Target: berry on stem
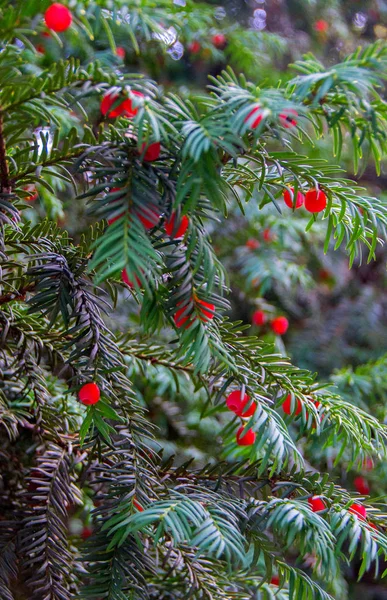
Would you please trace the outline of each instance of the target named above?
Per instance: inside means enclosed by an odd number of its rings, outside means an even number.
[[[254,312],[252,316],[252,321],[254,325],[261,326],[265,323],[267,319],[266,315],[263,311],[259,310],[258,310]]]
[[[283,404],[282,405],[283,410],[286,414],[290,415],[294,414],[295,416],[299,415],[302,411],[302,404],[300,400],[299,399],[295,399],[295,401],[292,406],[292,398],[291,394],[288,394]]]
[[[280,316],[272,320],[271,324],[271,328],[275,334],[280,335],[282,335],[286,333],[288,329],[289,325],[289,323],[286,317]]]
[[[189,328],[192,324],[194,320],[195,317],[190,314],[189,315],[189,310],[188,305],[186,305],[178,310],[175,314],[174,317],[174,321],[177,328],[181,328],[182,327],[187,323],[186,327],[184,328]],[[181,304],[180,302],[178,306]]]
[[[316,21],[313,26],[315,30],[316,31],[320,33],[325,33],[328,31],[329,27],[329,26],[328,22],[322,19]]]
[[[354,485],[357,492],[363,495],[368,495],[370,491],[370,489],[369,485],[367,481],[364,477],[360,476],[359,476],[354,479]]]
[[[247,240],[245,246],[250,249],[253,250],[257,249],[261,246],[260,245],[259,241],[252,238],[251,238]]]
[[[251,110],[245,118],[244,121],[250,128],[251,129],[256,129],[259,125],[263,119],[263,115],[261,111],[262,110],[260,106],[256,106]]]
[[[151,229],[157,225],[160,219],[160,216],[156,210],[145,206],[142,210],[142,214],[137,215],[139,219],[143,225],[147,230]]]
[[[72,15],[69,9],[65,6],[59,3],[53,3],[46,11],[44,17],[46,26],[56,32],[62,32],[68,29],[72,22]]]
[[[139,512],[143,512],[144,509],[143,508],[139,503],[135,497],[133,499],[133,505]]]
[[[289,208],[293,208],[294,206],[294,189],[295,188],[291,187],[290,188],[286,190],[283,192],[283,196],[285,203]],[[297,209],[301,207],[303,205],[304,201],[304,195],[299,191],[298,190],[295,204],[295,208]]]
[[[287,128],[291,128],[296,126],[297,125],[297,121],[295,117],[298,117],[298,114],[296,110],[292,109],[288,109],[281,113],[280,112],[279,118],[281,123],[283,127]]]
[[[85,405],[93,405],[97,403],[100,399],[100,389],[96,383],[92,382],[93,383],[88,383],[81,387],[78,393],[79,401]]]
[[[211,320],[214,318],[215,314],[215,305],[199,298],[196,295],[195,299],[197,306],[199,304],[198,309],[201,314],[202,315],[198,317],[203,321]]]
[[[224,49],[227,43],[227,40],[225,35],[221,33],[219,33],[214,35],[213,34],[212,41],[213,45],[217,48],[220,49]]]
[[[188,49],[191,54],[197,54],[200,52],[201,48],[201,46],[199,42],[195,40],[189,44]]]
[[[279,586],[280,580],[278,575],[274,575],[271,579],[270,583],[273,585],[278,586]]]
[[[319,190],[314,188],[307,191],[305,195],[305,209],[312,213],[317,213],[322,211],[326,208],[327,202],[327,197],[325,193],[321,190]]]
[[[144,142],[141,147],[141,154],[145,151],[143,158],[144,161],[151,162],[157,160],[160,156],[161,149],[161,145],[160,142],[155,142],[146,147],[146,143]]]
[[[117,47],[116,50],[116,55],[122,59],[124,59],[126,55],[126,52],[124,48],[122,47]]]
[[[266,228],[263,233],[263,237],[264,241],[269,243],[269,242],[273,241],[274,237],[271,232],[269,228]]]
[[[127,98],[125,99],[111,110],[111,107],[115,104],[117,99],[119,98],[119,94],[114,92],[105,94],[101,102],[100,109],[102,114],[111,118],[115,118],[121,116],[128,118],[133,118],[138,113],[139,107],[137,106],[133,106],[132,98]],[[132,90],[131,94],[138,97],[144,98],[144,94],[136,90]]]
[[[367,516],[367,512],[365,507],[362,504],[354,503],[349,507],[349,512],[353,513],[354,514],[362,520],[365,520]]]
[[[250,403],[250,395],[244,394],[243,399],[241,390],[235,390],[229,394],[226,400],[226,404],[229,409],[230,410],[235,413],[238,417],[247,418],[251,416],[255,413],[257,406],[258,405],[254,402]],[[250,406],[244,410],[249,403]]]
[[[135,285],[129,278],[126,269],[123,269],[121,275],[122,281],[126,284],[132,289],[136,286]],[[138,286],[141,287],[142,287],[142,283],[138,276],[135,276],[136,281]]]
[[[308,499],[308,503],[310,507],[313,512],[318,512],[324,510],[326,508],[325,504],[321,498],[317,496],[314,496]]]
[[[83,528],[81,534],[81,538],[84,540],[88,539],[92,534],[92,529],[86,526],[84,527]]]
[[[254,444],[256,439],[256,433],[251,429],[246,430],[243,424],[238,430],[236,436],[236,441],[238,445],[243,446],[249,446]]]
[[[169,219],[169,220],[165,222],[165,230],[168,236],[172,237],[175,239],[182,238],[186,232],[188,228],[189,224],[189,219],[186,214],[182,216],[177,227],[176,224],[176,214],[174,211]]]

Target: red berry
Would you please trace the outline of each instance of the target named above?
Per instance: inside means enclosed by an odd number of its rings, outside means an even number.
[[[46,25],[48,28],[53,30],[57,32],[62,32],[68,29],[72,22],[72,15],[69,9],[65,6],[59,3],[54,3],[47,9],[44,16]]]
[[[293,208],[294,204],[294,189],[292,186],[290,189],[286,190],[283,192],[283,196],[285,203],[289,208]],[[299,191],[298,190],[295,208],[299,208],[303,205],[304,201],[304,195]]]
[[[157,225],[159,221],[160,217],[160,215],[155,210],[155,209],[150,208],[146,207],[142,209],[142,214],[138,214],[139,219],[143,225],[147,230],[151,229]]]
[[[157,160],[160,156],[161,146],[160,142],[156,142],[149,145],[146,149],[146,142],[144,142],[141,147],[141,153],[143,153],[145,148],[145,152],[143,158],[144,161],[151,162]]]
[[[298,415],[302,412],[302,404],[300,400],[295,398],[295,403],[294,401],[293,405],[295,408],[292,409],[292,398],[290,393],[286,398],[282,406],[284,412],[289,415],[293,414],[297,416]]]
[[[132,290],[135,286],[134,284],[129,278],[126,269],[123,269],[122,274],[121,272],[121,277],[124,283],[126,283]],[[142,287],[142,283],[138,276],[135,276],[136,281],[138,285],[138,287]]]
[[[296,126],[297,124],[297,120],[293,117],[298,117],[298,114],[296,110],[292,109],[288,109],[281,113],[280,112],[279,118],[281,123],[283,127],[287,128],[291,128]]]
[[[186,328],[185,326],[186,329],[190,327],[191,326],[193,322],[195,317],[191,314],[189,309],[186,305],[177,311],[174,316],[174,321],[177,328],[181,328],[182,327],[187,323]],[[177,304],[180,305],[181,303]]]
[[[327,202],[327,195],[322,191],[314,188],[307,191],[305,195],[305,207],[309,212],[313,213],[317,213],[322,211],[326,208]]]
[[[266,228],[263,233],[263,238],[265,242],[270,242],[274,239],[272,234],[271,233],[270,229]]]
[[[248,408],[244,411],[245,406],[247,406],[250,402],[250,398],[246,393],[242,399],[241,390],[235,390],[229,394],[226,400],[227,407],[239,417],[246,418],[250,417],[255,413],[257,406],[256,402],[252,402]]]
[[[182,238],[187,230],[189,225],[189,220],[187,216],[183,215],[180,220],[178,227],[177,228],[175,223],[176,217],[176,213],[174,212],[171,216],[169,220],[165,222],[165,230],[168,235],[174,239]]]
[[[256,433],[251,429],[246,430],[244,426],[242,425],[238,430],[236,436],[236,440],[238,445],[243,446],[249,446],[254,444],[256,439]]]
[[[201,48],[201,46],[199,42],[195,40],[189,44],[188,49],[192,54],[196,54],[200,52]]]
[[[319,32],[323,32],[323,33],[327,32],[329,28],[329,24],[324,20],[319,20],[315,22],[313,28],[314,26],[315,31]]]
[[[354,485],[357,492],[363,495],[368,495],[370,491],[370,488],[368,483],[364,477],[360,476],[359,476],[354,479]]]
[[[137,106],[133,106],[132,99],[128,98],[125,99],[120,103],[112,110],[110,110],[113,105],[119,97],[119,93],[106,93],[101,102],[100,109],[102,114],[106,115],[110,118],[115,118],[121,116],[128,118],[133,118],[138,113],[139,107]],[[131,93],[133,95],[144,98],[144,94],[136,90],[132,90]]]
[[[199,317],[202,321],[211,320],[214,318],[215,314],[215,305],[204,300],[200,299],[196,297],[195,299],[197,304],[199,305],[198,309],[202,316]]]
[[[87,383],[79,389],[78,395],[80,402],[86,405],[92,405],[97,403],[100,399],[100,389],[96,383]]]
[[[310,507],[313,512],[318,512],[324,510],[326,507],[323,501],[320,497],[316,496],[314,496],[308,499],[308,503]]]
[[[272,331],[278,335],[282,335],[285,334],[288,329],[289,325],[289,323],[286,317],[281,316],[272,320],[271,325]]]
[[[261,122],[263,118],[263,115],[261,111],[261,106],[257,106],[251,110],[245,118],[243,122],[247,123],[250,128],[250,129],[254,129],[258,127]]]
[[[254,312],[252,317],[252,321],[254,325],[261,326],[266,322],[266,315],[263,311],[259,310],[258,310]]]
[[[366,520],[367,513],[366,509],[362,504],[354,503],[349,507],[349,511],[357,516],[362,520]]]
[[[85,526],[82,530],[81,534],[81,538],[84,540],[88,539],[92,534],[93,533],[91,528]]]
[[[377,531],[378,531],[378,527],[373,523],[368,523],[369,527]]]
[[[142,506],[139,503],[135,497],[133,500],[133,506],[140,512],[142,512],[144,510]]]
[[[245,246],[250,249],[254,250],[259,248],[260,246],[260,244],[258,240],[252,239],[248,239],[245,245]]]
[[[45,54],[45,49],[44,45],[40,44],[37,44],[36,47],[36,51],[41,54]]]
[[[280,580],[278,575],[274,575],[271,579],[270,583],[273,585],[278,586],[279,586]]]
[[[223,49],[226,45],[227,44],[227,40],[225,35],[221,33],[217,33],[219,34],[215,34],[212,38],[212,42],[215,47],[219,49]]]
[[[369,471],[373,470],[374,466],[374,464],[372,458],[368,457],[364,460],[363,465],[363,469],[367,471]]]
[[[117,47],[116,50],[116,55],[121,58],[124,59],[126,54],[126,52],[124,48],[122,47]]]
[[[30,192],[30,196],[29,194],[25,199],[25,201],[30,202],[34,202],[38,197],[38,193],[34,185],[28,185],[23,188],[25,191]]]

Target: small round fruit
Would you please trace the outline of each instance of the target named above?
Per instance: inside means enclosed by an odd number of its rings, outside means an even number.
[[[242,425],[238,430],[236,436],[236,440],[238,445],[243,446],[249,446],[254,444],[256,439],[256,433],[251,429],[246,430],[244,426]]]
[[[187,306],[184,306],[177,311],[174,316],[174,321],[177,328],[181,328],[185,325],[186,329],[190,327],[192,325],[194,318],[192,314],[189,314],[190,312]]]
[[[270,583],[273,585],[278,586],[279,586],[280,580],[278,575],[274,575],[271,579]]]
[[[288,329],[289,325],[289,323],[286,317],[280,316],[272,320],[271,324],[271,328],[275,334],[280,335],[282,335],[286,333]]]
[[[224,49],[227,43],[227,40],[225,35],[221,33],[219,33],[214,35],[213,34],[212,41],[213,45],[217,48],[220,49]]]
[[[289,208],[293,208],[294,206],[294,188],[292,187],[283,192],[283,196],[285,203]],[[303,205],[304,201],[304,195],[299,191],[298,190],[297,195],[295,207],[297,209],[301,207]]]
[[[44,17],[46,26],[56,32],[62,32],[68,29],[72,22],[72,15],[69,9],[65,6],[59,3],[53,3],[46,11]]]
[[[318,512],[326,509],[326,508],[325,504],[321,498],[317,496],[314,496],[308,499],[308,503],[310,507],[313,512]]]
[[[261,122],[263,118],[262,110],[260,106],[256,106],[251,110],[245,118],[244,121],[250,128],[251,129],[256,129],[259,125]]]
[[[300,400],[299,399],[295,399],[295,403],[293,403],[294,408],[292,410],[292,399],[291,394],[288,394],[283,404],[282,405],[283,410],[286,414],[290,415],[294,414],[295,416],[299,415],[302,411],[302,404]]]
[[[291,128],[296,126],[297,125],[297,121],[295,117],[298,117],[298,114],[296,110],[292,109],[288,109],[279,115],[279,117],[280,121],[283,127],[287,128]]]
[[[326,208],[327,202],[327,196],[322,190],[318,190],[314,188],[307,191],[305,195],[305,199],[304,201],[306,210],[312,213],[318,213],[322,211]]]
[[[354,503],[349,507],[349,512],[350,512],[354,514],[362,520],[365,520],[367,515],[367,510],[362,504]]]
[[[132,118],[137,115],[139,108],[138,106],[134,106],[131,98],[126,98],[111,110],[111,108],[116,102],[119,97],[119,93],[106,93],[101,102],[100,109],[102,114],[111,118],[115,118],[121,116],[128,118]],[[131,94],[135,96],[144,98],[144,94],[136,90],[132,90]]]
[[[92,534],[93,532],[91,528],[85,526],[82,530],[81,534],[81,538],[84,540],[88,539]]]
[[[250,249],[253,250],[257,249],[261,246],[260,245],[259,241],[252,238],[251,238],[247,240],[245,246]]]
[[[178,227],[176,227],[176,214],[177,213],[173,212],[169,220],[165,222],[165,230],[168,236],[173,237],[173,239],[178,239],[183,237],[187,230],[189,225],[189,219],[187,215],[183,215],[180,220]]]
[[[88,383],[81,387],[78,393],[79,401],[85,405],[93,405],[97,403],[100,399],[100,389],[96,383],[92,382],[93,383]]]
[[[126,52],[124,48],[122,47],[117,47],[116,50],[116,54],[119,58],[124,59],[126,55]]]
[[[266,315],[263,311],[259,310],[258,310],[254,312],[252,316],[252,320],[253,324],[257,326],[261,326],[264,325],[267,319]]]
[[[214,318],[215,314],[215,305],[199,298],[196,298],[196,302],[201,315],[199,318],[203,321],[211,320]]]
[[[263,237],[264,241],[269,243],[269,242],[273,241],[274,238],[269,228],[266,228],[263,233]]]
[[[367,481],[364,477],[360,476],[359,476],[354,479],[354,485],[357,492],[363,495],[368,495],[370,491],[370,489],[369,485]]]
[[[313,26],[315,30],[316,31],[320,33],[325,33],[328,31],[329,27],[329,26],[328,22],[322,19],[316,21]]]
[[[188,49],[192,54],[197,54],[200,52],[201,48],[201,46],[199,42],[195,40],[189,44]]]
[[[239,417],[248,418],[254,414],[258,405],[254,402],[250,403],[250,397],[245,393],[242,399],[242,394],[240,390],[235,390],[229,394],[226,400],[227,407]],[[247,405],[251,405],[244,410]]]
[[[146,147],[146,143],[143,143],[141,149],[141,153],[145,152],[143,156],[143,160],[149,162],[155,161],[159,159],[161,150],[161,146],[160,142],[155,142]]]
[[[133,505],[139,512],[143,512],[144,509],[143,508],[139,503],[135,497],[133,500]]]
[[[137,215],[139,219],[143,225],[147,230],[151,229],[157,225],[160,219],[160,215],[156,210],[151,208],[146,207],[142,209],[142,213]]]

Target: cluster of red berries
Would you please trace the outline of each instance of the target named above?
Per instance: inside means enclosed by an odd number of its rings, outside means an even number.
[[[288,207],[297,209],[304,205],[307,210],[312,213],[318,213],[324,210],[327,204],[327,195],[320,189],[313,188],[309,190],[304,194],[299,190],[295,198],[294,193],[294,188],[291,187],[284,191],[283,196],[285,203]]]
[[[262,121],[264,117],[264,113],[260,105],[256,105],[247,115],[244,120],[250,129],[254,129],[258,128]],[[286,128],[292,128],[297,126],[297,122],[298,115],[297,111],[293,109],[286,109],[281,113],[279,115],[279,121],[282,126]]]
[[[280,316],[275,318],[271,321],[270,326],[273,332],[277,335],[284,335],[287,331],[289,326],[289,322],[287,318],[283,316]],[[253,313],[252,320],[253,324],[258,326],[262,326],[267,322],[267,316],[262,310],[258,310]]]
[[[226,406],[239,417],[243,419],[251,417],[255,412],[257,408],[257,403],[250,400],[250,396],[240,390],[235,390],[229,394],[226,400]],[[256,440],[256,433],[251,429],[246,429],[244,425],[241,425],[236,434],[236,441],[239,446],[249,446],[254,444]]]
[[[45,12],[44,17],[46,26],[50,29],[58,33],[66,31],[71,25],[72,21],[72,15],[69,9],[65,6],[59,3],[53,3]]]
[[[319,512],[324,510],[327,508],[323,500],[318,496],[314,496],[308,499],[308,503],[310,507],[313,512]],[[361,504],[357,503],[352,503],[348,510],[362,520],[366,520],[367,516],[367,511],[365,506]],[[375,528],[377,528],[373,524],[369,524]]]
[[[221,33],[218,33],[212,36],[212,44],[218,49],[222,50],[226,47],[227,43],[227,39],[225,35]],[[195,55],[199,54],[202,49],[200,42],[198,40],[194,40],[188,45],[188,49],[191,54]]]

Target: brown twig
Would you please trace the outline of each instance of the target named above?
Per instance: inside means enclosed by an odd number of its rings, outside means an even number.
[[[27,292],[32,290],[33,289],[35,285],[34,283],[30,283],[19,290],[15,290],[7,293],[0,296],[0,305],[8,303],[17,300],[24,300]]]

